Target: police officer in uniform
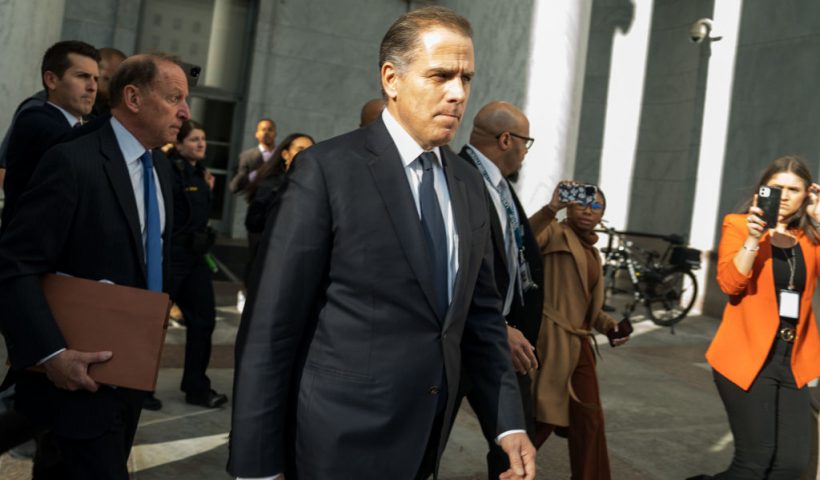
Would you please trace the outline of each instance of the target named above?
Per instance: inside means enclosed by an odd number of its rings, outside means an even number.
[[[186,403],[215,409],[227,402],[228,397],[213,390],[206,372],[210,358],[212,334],[215,326],[215,305],[211,271],[205,257],[214,242],[215,232],[207,225],[211,206],[211,191],[213,179],[202,164],[206,149],[205,133],[202,124],[188,119],[182,126],[177,136],[177,141],[168,155],[174,165],[174,225],[172,244],[172,258],[171,297],[183,313],[187,329],[184,366],[181,389],[186,395]]]

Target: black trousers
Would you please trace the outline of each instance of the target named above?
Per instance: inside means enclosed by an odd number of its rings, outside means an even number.
[[[55,389],[42,374],[24,373],[18,381],[15,408],[26,415],[35,426],[49,431],[36,436],[37,450],[34,461],[33,480],[128,480],[127,464],[146,393],[124,388],[118,389],[102,386],[97,393],[79,392],[66,392]]]
[[[440,444],[441,431],[443,423],[444,415],[444,411],[439,411],[434,419],[430,435],[421,464],[414,480],[426,480],[434,473],[436,469]]]
[[[766,363],[748,391],[743,390],[715,370],[714,379],[727,412],[735,444],[734,456],[729,469],[715,476],[714,479],[727,480],[763,479],[774,480],[798,480],[809,465],[811,441],[811,411],[809,394],[807,388],[797,389],[790,365],[792,345],[776,339]]]
[[[208,392],[211,387],[210,380],[206,375],[211,353],[212,336],[215,325],[215,304],[211,273],[201,255],[179,254],[175,250],[172,264],[171,299],[178,305],[184,316],[186,328],[185,356],[181,390],[188,394],[200,395]]]
[[[486,456],[488,476],[489,480],[497,480],[500,474],[510,469],[509,456],[496,444],[495,439],[497,437],[496,426],[488,424],[488,419],[478,418],[481,428],[488,445],[488,452]],[[517,375],[528,436],[534,443],[535,427],[533,400],[531,393],[531,381],[529,375]],[[456,402],[455,412],[458,412],[461,402],[465,396],[472,405],[471,397],[473,392],[467,375],[462,375],[458,398]],[[457,415],[454,415],[453,423]]]

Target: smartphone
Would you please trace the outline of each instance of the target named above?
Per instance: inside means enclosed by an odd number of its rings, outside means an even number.
[[[763,211],[762,221],[766,222],[766,228],[774,228],[777,224],[782,191],[779,187],[761,186],[758,192],[757,206]]]
[[[559,201],[562,203],[576,203],[585,206],[592,204],[596,199],[597,193],[597,189],[596,185],[563,183],[559,185]]]

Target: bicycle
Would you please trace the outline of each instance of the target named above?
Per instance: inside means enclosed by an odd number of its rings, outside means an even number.
[[[700,268],[700,251],[686,247],[682,237],[675,235],[660,235],[638,232],[619,231],[602,224],[602,230],[595,230],[609,235],[608,245],[601,250],[604,255],[603,266],[605,286],[605,304],[614,310],[607,302],[612,300],[613,295],[620,293],[629,293],[628,289],[619,289],[616,282],[618,272],[627,271],[632,294],[622,313],[623,318],[629,319],[639,303],[644,305],[652,322],[660,326],[672,328],[686,316],[693,306],[698,293],[698,286],[696,278],[692,271]],[[667,247],[663,254],[637,245],[625,237],[637,237],[657,239],[667,242]]]

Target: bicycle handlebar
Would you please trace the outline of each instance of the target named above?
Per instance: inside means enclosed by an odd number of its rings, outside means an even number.
[[[657,239],[663,240],[675,245],[685,245],[685,240],[682,236],[675,234],[666,235],[643,232],[627,231],[618,231],[612,228],[604,226],[602,229],[596,229],[595,232],[605,233],[609,235],[620,236],[627,236]]]

